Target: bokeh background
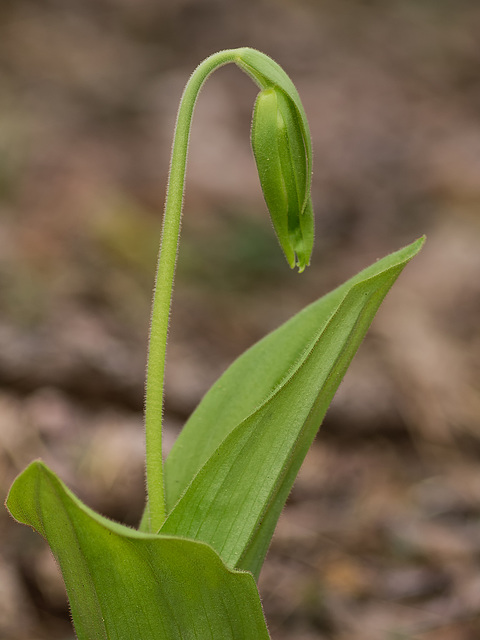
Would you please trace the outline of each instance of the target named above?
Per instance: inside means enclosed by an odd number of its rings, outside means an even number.
[[[1,0],[0,15],[0,492],[4,497],[15,475],[33,458],[42,457],[92,507],[117,520],[136,525],[143,506],[143,383],[150,302],[174,119],[183,85],[198,62],[217,49],[248,45],[264,50],[285,68],[299,88],[311,125],[315,155],[313,186],[317,240],[311,268],[301,276],[288,270],[269,225],[249,145],[249,129],[256,88],[234,66],[221,69],[209,80],[198,102],[192,137],[183,230],[168,359],[165,438],[167,448],[203,393],[236,355],[302,307],[377,258],[427,233],[427,244],[390,293],[340,390],[283,513],[259,584],[273,640],[478,640],[480,629],[480,5],[473,0],[241,0]],[[15,524],[4,510],[0,515],[0,637],[4,640],[69,640],[73,638],[61,579],[46,544],[28,529]]]

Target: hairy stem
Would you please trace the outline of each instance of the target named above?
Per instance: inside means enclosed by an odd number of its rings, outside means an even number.
[[[185,181],[187,156],[192,117],[196,101],[202,86],[210,74],[219,67],[236,60],[242,49],[232,49],[219,52],[209,57],[200,64],[193,73],[186,86],[181,100],[177,118],[173,143],[163,223],[162,237],[158,260],[152,310],[146,382],[145,417],[146,441],[146,470],[148,505],[141,529],[154,532],[159,530],[166,517],[165,511],[162,448],[162,422],[166,349],[168,328],[176,261],[178,250]]]

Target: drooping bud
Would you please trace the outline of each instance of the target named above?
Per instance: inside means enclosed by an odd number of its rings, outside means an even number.
[[[308,266],[313,246],[314,234],[313,211],[309,190],[310,186],[308,150],[305,145],[303,122],[295,104],[279,86],[270,86],[260,91],[255,104],[252,125],[251,141],[263,194],[280,244],[291,267],[298,266],[300,273]]]

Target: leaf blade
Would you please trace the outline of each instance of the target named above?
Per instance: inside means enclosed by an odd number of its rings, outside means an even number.
[[[258,574],[276,522],[295,477],[332,398],[379,305],[408,260],[418,251],[422,243],[418,241],[404,250],[377,263],[350,282],[347,287],[327,298],[328,313],[319,303],[320,315],[329,318],[314,335],[313,345],[311,335],[303,336],[307,348],[294,371],[290,371],[273,394],[241,422],[231,429],[196,474],[162,527],[162,533],[185,536],[206,541],[218,552],[228,566],[243,568]],[[297,330],[298,323],[289,324],[286,336]],[[269,349],[278,347],[278,340],[270,339]],[[256,352],[250,363],[255,367]]]
[[[269,640],[255,583],[250,574],[228,570],[211,548],[204,544],[178,538],[144,534],[107,520],[83,505],[43,463],[37,461],[31,464],[15,481],[7,499],[7,506],[16,519],[37,529],[50,543],[64,575],[77,634],[79,640],[158,640],[214,638]]]
[[[405,264],[421,249],[423,238],[392,254],[363,270],[339,287],[305,308],[288,321],[259,341],[234,361],[205,395],[181,431],[165,462],[165,481],[167,513],[171,511],[194,477],[219,445],[237,425],[261,405],[285,379],[296,366],[304,353],[309,347],[303,336],[309,332],[314,336],[327,322],[350,288],[357,282],[396,264]]]

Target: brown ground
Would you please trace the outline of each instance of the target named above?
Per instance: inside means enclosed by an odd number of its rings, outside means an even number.
[[[141,412],[149,306],[173,121],[181,90],[193,66],[214,50],[247,44],[268,52],[289,71],[301,93],[311,125],[315,152],[314,197],[317,213],[317,243],[312,267],[302,277],[288,271],[271,234],[249,149],[248,132],[255,90],[235,69],[222,69],[210,80],[198,104],[191,147],[185,220],[169,352],[166,447],[208,386],[238,353],[301,307],[375,259],[427,232],[428,243],[389,295],[334,402],[282,516],[259,583],[273,640],[477,640],[480,636],[480,168],[480,7],[470,1],[296,2],[101,0],[73,3],[12,0],[0,4],[0,493],[5,496],[15,475],[33,458],[42,457],[89,505],[118,520],[136,524],[143,503],[143,436]],[[4,511],[0,516],[0,639],[5,640],[71,640],[72,636],[62,583],[45,543],[26,528],[15,524]]]

